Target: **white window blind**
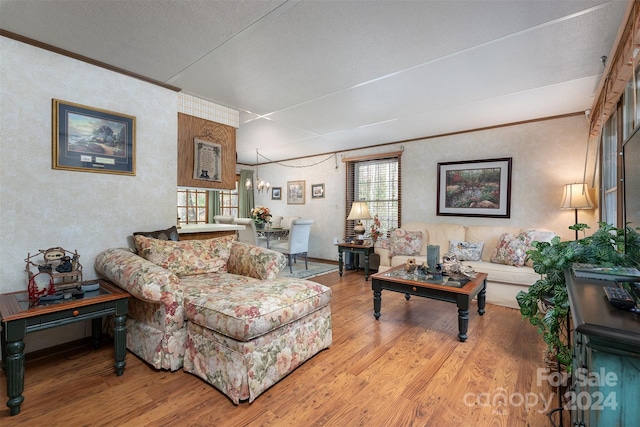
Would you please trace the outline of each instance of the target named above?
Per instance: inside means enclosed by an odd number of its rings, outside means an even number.
[[[366,201],[372,217],[377,215],[381,223],[381,231],[385,236],[388,231],[401,225],[401,158],[397,152],[388,157],[382,155],[378,158],[370,158],[359,160],[347,161],[347,183],[346,206],[345,219],[348,215],[353,201]],[[353,236],[354,221],[345,221],[345,237]],[[364,220],[363,223],[368,233],[373,220]]]

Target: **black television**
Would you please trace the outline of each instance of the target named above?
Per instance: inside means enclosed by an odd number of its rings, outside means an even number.
[[[623,189],[624,193],[623,204],[623,220],[625,225],[638,230],[640,223],[640,126],[634,132],[626,141],[623,146],[623,154],[622,158],[623,164]],[[639,264],[640,260],[636,260]]]

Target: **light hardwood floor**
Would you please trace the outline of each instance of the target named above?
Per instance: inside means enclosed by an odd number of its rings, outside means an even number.
[[[26,358],[24,402],[19,415],[10,418],[8,408],[0,409],[0,425],[61,426],[385,426],[550,426],[541,398],[548,399],[553,391],[545,381],[537,385],[536,369],[544,367],[542,360],[543,344],[534,327],[522,321],[518,311],[488,304],[485,316],[479,316],[473,306],[470,316],[468,339],[464,344],[457,340],[457,310],[454,304],[414,297],[407,302],[402,294],[384,291],[382,295],[382,317],[374,321],[371,286],[361,272],[346,272],[342,278],[333,273],[311,279],[332,287],[333,346],[315,356],[252,402],[234,406],[227,397],[195,376],[182,372],[156,371],[129,352],[124,376],[118,377],[113,373],[112,348],[108,342],[97,351],[86,347],[36,360]],[[0,381],[6,403],[6,378],[2,370]],[[547,411],[557,406],[556,395]]]

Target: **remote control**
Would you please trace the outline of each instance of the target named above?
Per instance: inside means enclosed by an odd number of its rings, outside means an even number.
[[[617,308],[627,310],[631,309],[635,307],[635,301],[627,290],[621,288],[605,286],[604,289],[605,293],[610,304]]]

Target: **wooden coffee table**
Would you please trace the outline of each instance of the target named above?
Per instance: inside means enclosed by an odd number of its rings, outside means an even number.
[[[2,336],[1,345],[7,382],[8,407],[12,416],[18,414],[24,398],[22,394],[24,387],[24,338],[27,333],[92,319],[92,328],[93,344],[96,349],[100,342],[102,316],[114,314],[114,337],[115,359],[114,367],[117,375],[122,375],[126,364],[126,316],[128,309],[128,293],[107,281],[95,280],[86,283],[99,282],[99,290],[85,293],[82,298],[76,298],[47,303],[30,302],[26,291],[9,293],[0,295],[0,314],[2,325]]]
[[[437,283],[433,280],[413,274],[407,273],[406,268],[402,265],[387,271],[371,275],[372,281],[374,316],[377,321],[381,315],[382,290],[387,290],[404,293],[407,300],[413,295],[454,303],[458,306],[458,320],[459,330],[458,337],[461,342],[466,341],[467,336],[470,301],[477,296],[477,311],[482,316],[485,312],[487,273],[477,273],[476,278],[459,287],[452,285],[454,281],[443,284]]]

